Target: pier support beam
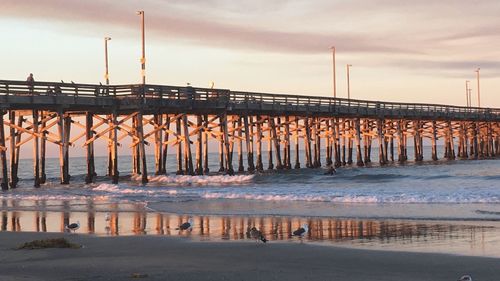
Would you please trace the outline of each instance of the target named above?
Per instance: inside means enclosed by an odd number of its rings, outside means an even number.
[[[87,174],[85,179],[85,183],[88,184],[93,182],[94,180],[95,173],[94,152],[94,146],[93,142],[90,142],[86,147],[86,154],[87,170]],[[86,140],[89,141],[93,136],[93,129],[92,131],[93,123],[93,113],[89,112],[86,112],[86,130],[85,134],[86,136]]]
[[[380,165],[384,165],[387,164],[386,161],[386,154],[387,152],[386,147],[384,144],[385,137],[384,136],[384,130],[383,125],[384,127],[385,122],[383,119],[379,119],[377,122],[377,130],[379,149],[379,161]]]
[[[224,158],[224,130],[223,126],[224,120],[223,121],[224,116],[222,115],[220,116],[219,117],[219,134],[218,138],[219,142],[219,172],[223,172],[225,171]]]
[[[272,117],[270,115],[267,119],[268,140],[268,170],[270,170],[274,169],[273,158],[273,154],[272,156],[273,151],[272,146],[273,146],[272,141],[273,143],[271,120]]]
[[[281,118],[277,117],[278,121],[278,126],[276,126],[274,117],[272,117],[271,119],[270,117],[271,130],[271,134],[273,141],[275,149],[276,163],[276,169],[280,170],[283,169],[282,158],[281,160],[280,141],[280,135],[278,134],[279,130],[280,123],[279,119]]]
[[[139,111],[137,115],[137,133],[139,140],[138,146],[140,162],[137,162],[142,164],[141,167],[141,180],[142,184],[144,184],[148,183],[147,163],[145,149],[145,144],[143,126],[143,116],[142,111]]]
[[[309,122],[310,118],[306,117],[304,120],[304,138],[306,162],[306,167],[309,168],[313,168],[312,156],[311,145],[311,132],[310,127],[311,123]]]
[[[168,148],[170,129],[170,122],[171,124],[170,118],[168,114],[165,114],[165,129],[163,146],[162,151],[162,165],[161,174],[165,175],[166,173],[166,167],[168,152]],[[160,115],[163,116],[163,115],[164,114]]]
[[[256,121],[256,142],[257,158],[256,169],[259,171],[263,171],[262,152],[262,142],[263,138],[262,129],[262,122],[261,117],[257,114]]]
[[[432,121],[432,127],[431,138],[432,152],[432,156],[431,156],[433,161],[437,161],[438,160],[437,151],[437,132],[436,121]]]
[[[72,120],[69,119],[69,122],[66,120],[71,117],[65,117],[63,111],[59,109],[58,114],[58,127],[60,144],[59,147],[60,148],[59,152],[60,174],[61,184],[69,184],[69,179],[68,166],[69,156],[68,152],[69,148],[69,132],[67,132],[69,129],[68,123]]]
[[[189,175],[194,175],[192,156],[190,142],[189,127],[188,123],[187,114],[185,114],[181,117],[183,118],[184,136],[184,146],[186,165],[186,173]]]
[[[163,149],[162,140],[163,139],[161,127],[163,126],[163,115],[161,114],[156,114],[153,116],[154,122],[154,126],[155,134],[154,132],[155,144],[155,175],[159,175],[162,174],[163,169],[162,165],[163,163],[163,159],[162,161],[163,156],[162,149]]]
[[[116,109],[112,112],[111,118],[112,122],[111,127],[112,125],[111,136],[111,173],[110,175],[112,179],[112,184],[117,184],[118,182],[119,177],[118,164],[118,130],[117,126],[118,126],[117,120],[118,116]]]
[[[47,133],[46,129],[47,123],[47,118],[50,118],[50,116],[46,116],[44,112],[45,111],[41,111],[41,126],[42,128],[40,133],[41,137],[40,142],[40,153],[41,157],[40,164],[40,183],[45,185],[46,181],[46,137]]]
[[[253,126],[252,117],[250,116],[243,116],[243,120],[245,133],[245,140],[247,155],[248,171],[251,172],[255,171],[254,159],[253,146]],[[260,138],[258,141],[258,151],[259,157],[261,152],[260,149]],[[259,160],[262,161],[262,159]],[[249,121],[250,118],[250,123]]]
[[[181,143],[182,139],[181,128],[181,118],[179,115],[176,120],[176,133],[177,143],[176,141],[177,149],[177,170],[176,174],[178,175],[182,175],[184,174],[183,167],[183,163],[182,148]]]
[[[208,159],[208,147],[209,129],[209,124],[208,115],[205,115],[204,118],[204,125],[203,132],[204,130],[203,137],[203,150],[204,150],[203,155],[204,161],[203,159],[204,164],[203,172],[206,176],[207,175],[209,174]]]
[[[299,145],[300,131],[299,117],[295,117],[295,130],[294,134],[295,148],[295,163],[294,168],[296,169],[300,169],[300,150]]]
[[[227,113],[224,113],[221,120],[221,124],[223,131],[223,138],[225,151],[226,159],[226,173],[230,175],[234,175],[234,172],[232,164],[232,160],[229,153],[230,153],[230,144],[229,139],[228,128]]]
[[[10,126],[10,188],[17,188],[18,178],[18,162],[17,151],[21,148],[16,146],[18,142],[19,144],[20,138],[20,132],[16,133],[16,129],[12,126]],[[15,119],[16,113],[14,109],[9,112],[9,121],[11,124],[15,124]],[[19,116],[17,126],[22,127],[23,116]],[[18,136],[19,133],[19,138]]]
[[[286,117],[285,115],[285,122],[284,126],[285,142],[284,146],[285,148],[285,159],[284,164],[286,169],[291,169],[291,153],[290,148],[291,150],[290,139],[290,122],[288,114]]]
[[[201,114],[196,116],[197,120],[197,126],[196,128],[197,132],[196,153],[196,163],[195,174],[198,175],[203,175],[202,155],[203,147],[203,127],[202,118]]]
[[[355,121],[355,139],[356,147],[357,163],[356,161],[357,166],[364,166],[363,157],[362,159],[361,140],[361,135],[360,120],[358,117]]]
[[[333,119],[334,123],[334,148],[335,162],[334,164],[336,168],[340,167],[342,164],[341,159],[340,140],[340,134],[339,121],[338,117]]]
[[[243,158],[243,135],[242,128],[243,126],[242,121],[242,117],[239,117],[238,115],[237,119],[236,128],[237,126],[238,139],[237,143],[238,147],[237,146],[238,158],[238,172],[244,172],[245,168],[244,169]]]
[[[0,137],[0,161],[2,177],[0,184],[2,190],[8,190],[9,183],[8,172],[7,162],[6,149],[5,137],[4,124],[4,119],[5,111],[1,110],[3,111],[0,111],[1,120]]]

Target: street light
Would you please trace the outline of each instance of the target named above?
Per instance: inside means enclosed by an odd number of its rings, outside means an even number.
[[[105,75],[106,85],[109,85],[109,77],[108,60],[108,41],[112,40],[111,39],[111,37],[104,37],[105,53]]]
[[[481,107],[480,100],[480,68],[476,68],[478,69],[475,71],[477,74],[477,86],[478,102],[478,107]]]
[[[470,107],[472,107],[472,90],[470,87],[468,90],[468,99]]]
[[[352,67],[351,63],[346,65],[347,71],[347,85],[348,99],[350,102],[350,67]]]
[[[141,60],[141,69],[142,83],[145,84],[146,82],[146,77],[145,70],[146,72],[146,67],[145,62],[146,64],[145,49],[145,27],[144,12],[142,9],[141,11],[137,11],[137,15],[139,15],[141,16],[141,20],[142,40],[142,56],[140,62]]]
[[[465,81],[466,83],[465,82],[466,86],[466,106],[469,107],[470,107],[469,100],[469,82],[471,81],[467,80]]]
[[[333,95],[335,99],[336,97],[336,50],[335,46],[333,46],[331,47],[332,53],[332,61],[333,79]]]

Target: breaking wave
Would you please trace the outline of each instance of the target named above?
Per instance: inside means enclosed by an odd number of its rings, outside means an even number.
[[[254,175],[240,175],[230,176],[226,175],[208,176],[195,176],[181,175],[169,176],[161,175],[159,176],[152,176],[148,177],[149,183],[175,184],[182,185],[218,185],[239,184],[243,184],[250,183],[254,180]],[[139,176],[135,176],[131,179],[138,181],[142,178]]]

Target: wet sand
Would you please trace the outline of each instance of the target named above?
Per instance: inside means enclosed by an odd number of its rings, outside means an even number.
[[[500,259],[420,253],[393,252],[370,250],[364,250],[294,243],[272,242],[265,244],[253,242],[195,242],[189,239],[158,236],[97,237],[89,235],[50,233],[26,233],[3,232],[0,235],[0,280],[134,280],[133,274],[144,280],[315,280],[407,280],[455,280],[463,274],[472,274],[475,280],[498,280],[500,273]],[[82,244],[85,248],[75,249],[12,250],[23,243],[37,239],[63,237],[74,243]]]

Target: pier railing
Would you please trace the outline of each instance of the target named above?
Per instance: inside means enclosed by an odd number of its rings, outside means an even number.
[[[215,102],[219,105],[223,105],[230,110],[276,111],[282,113],[324,113],[352,115],[423,117],[434,117],[441,118],[454,117],[472,119],[500,120],[500,109],[457,106],[434,104],[386,102],[325,97],[233,91],[225,89],[217,89],[155,85],[134,84],[130,85],[101,85],[73,83],[36,82],[32,83],[24,81],[0,80],[0,100],[5,104],[21,102],[27,105],[36,101],[30,99],[16,99],[16,97],[50,97],[54,99],[62,97],[103,99],[117,101],[125,99],[142,99],[160,107],[163,103],[158,101],[170,101],[189,102],[190,106],[204,106],[204,102]]]

